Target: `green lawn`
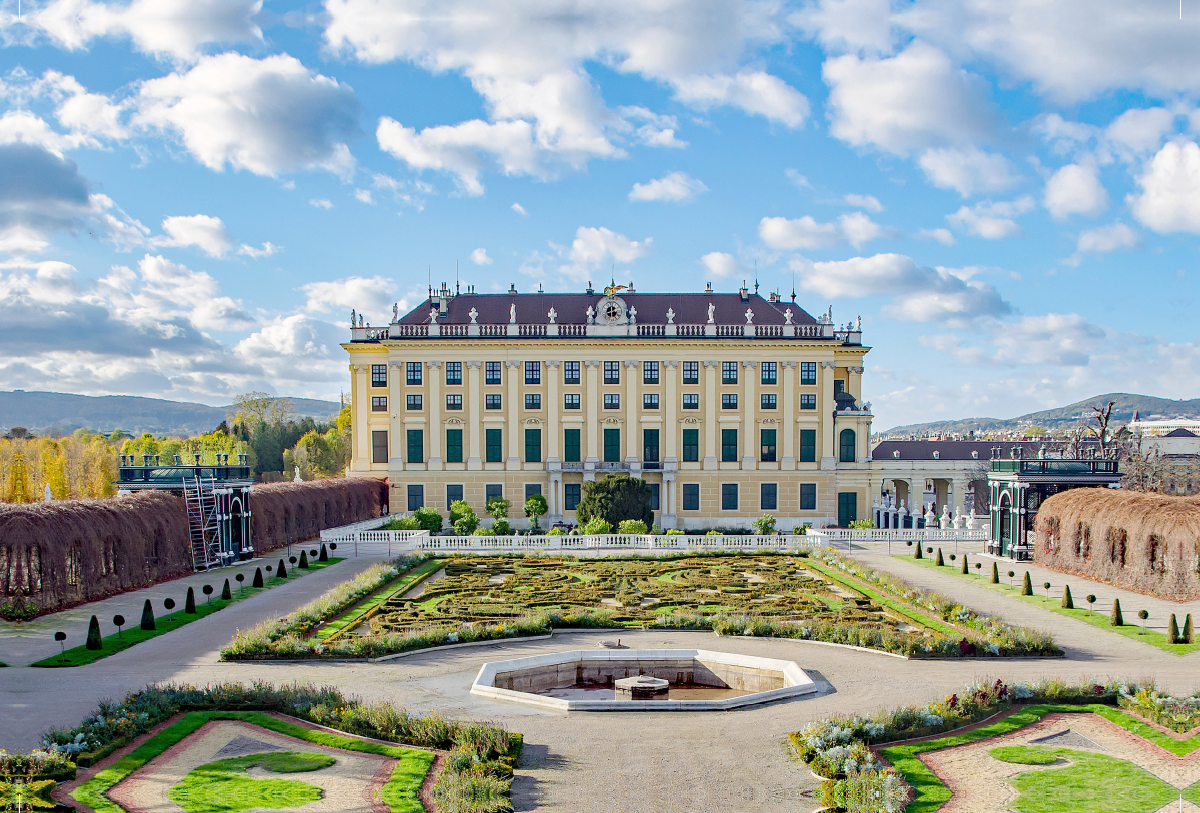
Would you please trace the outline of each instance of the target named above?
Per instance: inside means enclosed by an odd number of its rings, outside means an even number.
[[[296,807],[321,799],[324,794],[320,788],[298,780],[251,778],[246,771],[256,766],[273,773],[295,773],[319,770],[335,763],[334,758],[327,755],[298,752],[273,752],[219,760],[201,766],[189,772],[180,782],[169,789],[167,795],[187,813],[232,813],[257,809]]]
[[[272,731],[319,745],[350,751],[382,755],[400,761],[383,790],[383,797],[393,813],[424,813],[418,794],[422,782],[434,759],[432,752],[345,737],[325,731],[315,730],[260,712],[192,712],[184,716],[173,725],[163,730],[74,790],[71,796],[99,813],[125,813],[122,809],[110,801],[105,794],[107,790],[211,720],[241,720]]]
[[[963,575],[960,570],[960,560],[938,568],[931,557],[918,560],[908,556],[907,560],[918,565],[952,575],[1053,612],[1079,620],[1101,629],[1139,641],[1179,655],[1186,655],[1200,650],[1200,642],[1191,644],[1171,644],[1164,633],[1141,627],[1136,615],[1139,607],[1121,605],[1125,623],[1121,628],[1109,625],[1108,607],[1089,609],[1085,597],[1071,590],[1075,609],[1066,609],[1061,606],[1062,584],[1070,585],[1071,576],[1062,574],[1058,583],[1052,583],[1052,591],[1057,591],[1058,597],[1047,597],[1040,583],[1034,583],[1035,596],[1020,596],[1021,586],[1025,570],[1017,563],[1000,565],[1000,584],[991,584],[991,560],[977,559],[984,567]],[[1007,570],[1013,570],[1015,575],[1010,586]],[[1184,616],[1181,612],[1177,617],[1182,629]]]
[[[1070,764],[1065,767],[1029,770],[1010,778],[1009,782],[1021,795],[1010,805],[1020,813],[1059,813],[1063,811],[1086,811],[1090,813],[1151,813],[1179,798],[1179,791],[1159,778],[1127,761],[1105,755],[1062,748],[1036,750],[1051,750],[1053,755],[1067,760]],[[1190,800],[1195,788],[1189,788],[1183,795]]]
[[[809,559],[803,562],[803,566],[814,569],[831,579],[864,595],[877,603],[918,624],[952,637],[962,637],[961,631],[946,623],[921,612],[911,605],[876,590],[864,582],[840,571]]]
[[[337,633],[361,623],[369,614],[395,595],[404,593],[424,580],[437,571],[442,566],[442,560],[432,559],[401,575],[397,580],[382,586],[361,603],[321,626],[313,637],[322,642]]]
[[[101,650],[89,650],[83,645],[67,649],[63,654],[51,656],[30,665],[36,667],[54,668],[82,666],[104,658],[219,611],[232,604],[263,591],[342,561],[340,558],[331,558],[326,562],[312,561],[307,571],[296,567],[289,569],[287,578],[267,577],[263,588],[241,587],[231,593],[232,597],[228,602],[217,597],[206,601],[198,599],[195,614],[183,613],[181,596],[179,605],[172,613],[159,616],[155,619],[156,630],[142,630],[139,625],[140,613],[126,617],[130,624],[120,632],[103,638]],[[214,577],[214,590],[218,589],[226,577]],[[160,602],[156,607],[156,612],[163,612]]]

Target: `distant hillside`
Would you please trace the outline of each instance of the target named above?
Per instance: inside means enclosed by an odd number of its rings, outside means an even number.
[[[1126,393],[1107,393],[1062,407],[1030,413],[1010,419],[986,418],[987,417],[940,421],[894,427],[888,433],[919,435],[934,434],[965,434],[969,432],[993,432],[1016,431],[1020,428],[1032,424],[1049,429],[1055,429],[1074,423],[1080,414],[1091,415],[1091,405],[1103,406],[1110,400],[1115,402],[1112,415],[1114,424],[1127,423],[1137,411],[1142,419],[1182,417],[1200,419],[1200,399],[1176,400]]]
[[[0,391],[0,429],[22,426],[39,433],[54,427],[68,433],[82,427],[105,432],[120,429],[133,434],[148,432],[157,435],[182,436],[208,432],[232,414],[232,408],[133,396],[86,396],[61,393],[16,390],[10,392]],[[292,398],[292,402],[300,416],[310,416],[319,421],[329,421],[340,409],[339,403],[312,399]]]

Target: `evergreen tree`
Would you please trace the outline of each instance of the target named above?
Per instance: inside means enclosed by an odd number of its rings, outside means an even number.
[[[327,548],[325,544],[326,543],[322,543],[319,554],[318,561],[323,562],[327,562],[329,558]]]
[[[300,569],[309,569],[309,564],[306,552],[302,550],[300,556],[298,565]]]
[[[252,584],[252,587],[262,589],[264,586],[263,576],[261,567],[256,567],[256,569]]]
[[[922,546],[920,542],[916,543],[916,548],[914,556],[915,559],[922,559],[923,555]]]
[[[582,499],[576,510],[577,521],[581,526],[594,517],[599,517],[615,528],[623,521],[629,519],[642,520],[648,529],[654,525],[653,512],[650,507],[651,495],[650,487],[641,479],[633,478],[626,474],[611,475],[583,484]]]
[[[1032,584],[1029,572],[1027,570],[1024,575],[1021,593],[1022,596],[1033,596],[1033,591]]]
[[[140,625],[141,630],[152,631],[156,629],[155,621],[151,602],[148,598],[144,603]]]
[[[964,554],[962,559],[961,572],[963,574],[969,574],[968,563],[968,558],[966,554]]]
[[[991,583],[994,584],[999,584],[999,574],[997,562],[993,562],[992,568]]]
[[[942,551],[940,547],[937,550],[935,565],[939,567],[944,566],[944,561]]]
[[[1170,617],[1168,632],[1169,643],[1179,643],[1180,641],[1179,629],[1176,617],[1173,612]]]
[[[184,613],[187,614],[197,614],[194,590],[190,585],[187,590]]]
[[[1061,605],[1063,608],[1070,609],[1074,609],[1071,591],[1070,591],[1069,585],[1064,587],[1064,590]]]
[[[86,649],[98,651],[102,649],[102,641],[100,628],[97,615],[92,615],[89,625],[86,641]]]
[[[224,584],[221,595],[221,599],[228,601],[232,599],[231,589],[230,584],[228,578],[224,580]]]
[[[1118,598],[1114,600],[1110,614],[1110,626],[1122,626],[1124,625],[1122,612]]]
[[[1182,636],[1182,642],[1189,644],[1194,643],[1194,633],[1192,617],[1189,612],[1186,616]]]
[[[282,557],[279,561],[276,572],[276,578],[287,579],[287,573],[285,565]]]

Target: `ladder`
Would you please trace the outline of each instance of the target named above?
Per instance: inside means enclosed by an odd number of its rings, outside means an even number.
[[[215,481],[211,478],[207,481],[199,476],[191,479],[184,477],[184,493],[187,511],[194,569],[197,573],[223,566],[219,555],[222,549],[221,531],[215,496]]]

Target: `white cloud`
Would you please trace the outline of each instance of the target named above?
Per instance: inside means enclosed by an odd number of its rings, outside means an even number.
[[[315,198],[309,200],[309,204],[314,207],[329,210],[335,205],[330,200],[326,199]]]
[[[642,121],[646,122],[632,131],[632,138],[637,142],[648,146],[670,148],[684,148],[688,146],[688,142],[677,139],[675,134],[679,126],[676,117],[657,113],[640,106],[619,107],[618,114],[627,121]]]
[[[707,191],[707,187],[700,181],[681,171],[677,171],[644,183],[635,183],[628,195],[630,201],[651,201],[690,202],[699,194]]]
[[[480,195],[485,190],[479,176],[487,169],[498,169],[508,175],[530,175],[545,177],[533,139],[533,127],[526,121],[509,121],[492,124],[478,119],[455,125],[443,125],[424,128],[419,132],[385,116],[380,118],[376,134],[380,148],[418,170],[430,169],[447,171],[455,175],[460,188],[468,195]]]
[[[488,255],[486,250],[483,248],[475,248],[471,254],[471,259],[474,264],[479,265],[490,265],[494,262]]]
[[[869,195],[855,194],[851,193],[843,196],[843,201],[849,205],[864,209],[871,212],[877,213],[882,212],[885,208],[876,197]]]
[[[71,50],[86,48],[92,39],[108,36],[130,36],[139,51],[155,55],[187,59],[196,57],[203,46],[211,43],[260,41],[263,35],[253,19],[261,9],[263,0],[135,0],[126,5],[75,0],[54,0],[41,9],[25,15],[30,24],[41,30],[59,46]]]
[[[720,278],[734,276],[742,272],[742,267],[733,255],[721,252],[711,252],[701,257],[701,261],[710,274]]]
[[[372,196],[371,190],[358,188],[359,189],[355,189],[354,196],[357,200],[365,204],[374,205],[375,202]]]
[[[1119,221],[1110,225],[1083,231],[1078,237],[1076,251],[1080,253],[1106,253],[1122,249],[1135,248],[1139,246],[1141,241],[1139,236],[1132,228]]]
[[[1155,108],[1141,109],[1136,108],[1127,110],[1111,122],[1104,130],[1104,136],[1109,143],[1117,146],[1134,155],[1144,155],[1156,151],[1162,146],[1163,140],[1173,128],[1176,112],[1163,108]]]
[[[918,236],[925,239],[931,239],[946,246],[952,246],[957,243],[950,230],[945,228],[939,228],[927,229],[923,228],[918,232]]]
[[[819,0],[792,15],[789,21],[804,28],[824,46],[827,51],[838,52],[861,52],[885,53],[891,50],[893,39],[890,0]]]
[[[123,140],[129,137],[129,130],[122,120],[125,109],[124,104],[113,104],[110,98],[101,94],[91,93],[72,76],[65,75],[48,69],[32,90],[36,93],[43,93],[54,98],[57,103],[54,115],[60,124],[68,128],[75,137],[85,139],[92,146],[98,146],[98,139]]]
[[[347,338],[342,330],[305,314],[275,317],[262,325],[261,329],[238,342],[232,350],[236,356],[261,367],[270,378],[280,382],[286,382],[294,389],[314,388],[325,392],[336,384],[344,385],[346,375],[345,355],[337,343]]]
[[[763,217],[759,225],[759,236],[768,247],[785,250],[828,248],[845,242],[857,248],[869,241],[886,235],[886,231],[861,211],[841,215],[836,222],[822,223],[807,215],[793,219],[781,217]]]
[[[857,257],[845,260],[814,263],[802,258],[794,259],[789,265],[798,275],[801,287],[828,299],[853,298],[881,295],[892,297],[890,303],[883,308],[884,313],[895,318],[925,322],[942,320],[965,322],[983,317],[993,317],[1010,313],[1011,307],[991,284],[970,279],[975,269],[930,268],[917,266],[911,258],[896,254],[878,254],[871,257]]]
[[[579,278],[590,271],[606,267],[613,262],[627,264],[648,255],[651,249],[652,239],[648,237],[641,241],[632,240],[621,234],[604,227],[579,227],[567,256],[570,263],[559,268],[561,272],[575,278]]]
[[[1011,187],[1020,180],[1008,159],[1001,155],[986,152],[972,146],[964,148],[947,148],[929,149],[922,153],[918,162],[929,181],[939,188],[957,190],[964,198],[980,192],[998,191]]]
[[[1095,165],[1068,164],[1055,172],[1047,182],[1043,202],[1046,208],[1055,219],[1064,219],[1073,214],[1082,214],[1092,216],[1102,213],[1108,207],[1108,194],[1100,182]]]
[[[143,82],[134,101],[137,111],[133,120],[137,126],[175,133],[195,159],[214,171],[222,171],[226,165],[267,176],[304,169],[323,169],[345,176],[353,170],[354,162],[346,142],[358,132],[359,103],[348,86],[306,69],[297,59],[282,53],[259,60],[232,52],[200,59],[192,69]]]
[[[915,42],[895,56],[883,59],[871,57],[861,58],[851,54],[828,59],[823,66],[823,76],[830,89],[828,107],[831,134],[855,147],[873,146],[900,155],[942,144],[966,146],[992,135],[997,117],[987,98],[987,86],[980,78],[955,67],[945,53],[925,43]]]
[[[95,208],[93,199],[89,194],[87,180],[80,174],[75,163],[38,145],[26,143],[0,144],[0,197],[0,251],[30,253],[45,249],[53,232],[62,230],[75,231]]]
[[[22,143],[36,145],[60,157],[64,152],[78,147],[86,143],[86,137],[60,133],[52,129],[48,123],[38,116],[26,110],[7,110],[0,119],[0,144]]]
[[[1128,195],[1127,200],[1137,220],[1149,228],[1160,233],[1182,232],[1200,234],[1200,147],[1193,141],[1179,139],[1165,144],[1145,167],[1137,182],[1141,189],[1140,193]]]
[[[1101,350],[1109,332],[1078,314],[1049,313],[1037,316],[1024,316],[1014,322],[992,322],[985,333],[973,337],[981,342],[977,345],[966,344],[956,336],[923,337],[923,343],[933,345],[968,365],[992,364],[1029,366],[1044,365],[1055,367],[1080,367],[1089,365],[1094,354]]]
[[[1035,205],[1032,197],[1026,196],[1009,202],[983,202],[971,208],[963,206],[956,212],[945,217],[949,222],[975,236],[993,240],[1022,234],[1022,228],[1012,219],[1031,210]]]
[[[513,211],[522,216],[527,216],[527,212],[525,208],[518,202],[514,202],[510,207]]]
[[[748,113],[761,115],[772,121],[794,128],[802,125],[810,112],[807,98],[777,77],[761,71],[743,71],[733,75],[696,75],[678,78],[673,82],[677,98],[682,102],[704,109],[711,106],[726,105],[737,107]]]
[[[251,257],[253,259],[258,259],[274,255],[281,248],[269,242],[263,242],[260,249],[243,243],[238,250],[238,254]]]
[[[155,246],[194,246],[212,257],[222,257],[234,247],[225,224],[217,217],[202,215],[174,216],[165,218],[162,223],[162,227],[167,236],[153,240]]]
[[[800,173],[795,168],[786,168],[785,175],[791,183],[799,189],[810,189],[812,186],[807,177]]]
[[[355,276],[329,281],[322,281],[304,284],[300,289],[308,298],[302,309],[307,313],[347,313],[354,308],[379,323],[384,323],[396,299],[397,287],[394,280],[378,276],[368,278]],[[407,299],[400,299],[399,305],[402,312],[410,308]]]

